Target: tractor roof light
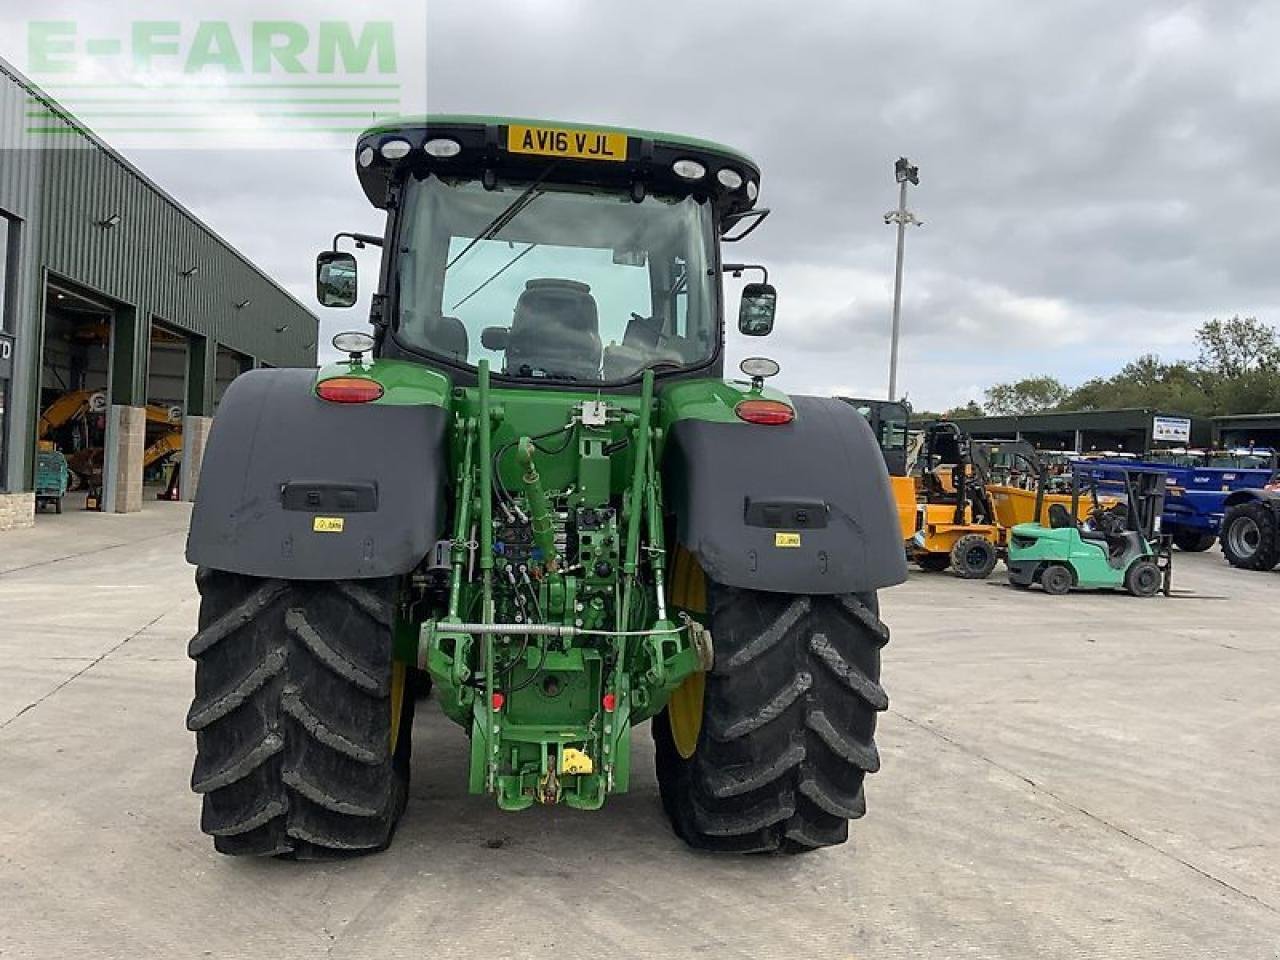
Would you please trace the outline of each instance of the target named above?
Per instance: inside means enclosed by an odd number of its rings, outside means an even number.
[[[330,402],[347,404],[372,402],[382,398],[384,391],[382,385],[376,381],[364,378],[340,376],[321,381],[317,384],[316,391],[320,398]]]
[[[741,188],[743,184],[743,177],[736,170],[726,167],[719,170],[717,174],[717,179],[722,186],[731,191],[735,191]]]
[[[429,156],[440,159],[452,158],[460,154],[462,149],[461,144],[456,140],[449,138],[433,138],[424,144],[423,149]]]
[[[358,163],[361,168],[369,168],[373,162],[375,154],[372,146],[365,146],[359,152],[357,158]]]
[[[677,160],[672,165],[672,171],[680,178],[691,181],[701,180],[707,173],[706,168],[702,163],[696,160],[686,158]]]
[[[384,159],[391,161],[399,160],[409,155],[412,149],[411,144],[406,140],[397,138],[385,141],[380,148],[380,152]]]
[[[748,180],[746,188],[748,198],[753,202],[758,198],[759,188],[757,182],[753,180]]]
[[[781,401],[766,399],[748,399],[739,402],[735,407],[736,416],[745,422],[762,425],[783,425],[793,422],[796,413],[791,406]]]

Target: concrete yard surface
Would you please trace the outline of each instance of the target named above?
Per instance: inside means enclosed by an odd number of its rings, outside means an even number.
[[[987,583],[919,573],[881,598],[894,638],[885,652],[884,681],[893,701],[878,736],[884,768],[868,782],[869,811],[847,845],[796,858],[711,856],[690,852],[669,831],[658,801],[647,726],[635,729],[632,790],[593,815],[555,808],[502,815],[487,798],[466,794],[466,737],[429,702],[419,705],[410,804],[392,848],[379,856],[328,864],[229,859],[216,855],[198,828],[199,800],[188,787],[195,742],[184,726],[194,669],[184,650],[198,615],[192,569],[182,560],[187,506],[149,501],[141,515],[42,515],[33,529],[0,535],[0,958],[398,957],[847,958],[1280,958],[1280,575],[1233,571],[1216,552],[1176,555],[1174,598],[1017,593],[999,572]]]

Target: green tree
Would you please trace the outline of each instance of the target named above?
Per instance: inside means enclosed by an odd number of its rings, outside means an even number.
[[[974,400],[970,399],[965,404],[953,407],[947,410],[942,416],[947,419],[961,419],[966,418],[981,417],[985,415],[984,408]]]
[[[1068,397],[1069,389],[1053,376],[1043,375],[1024,379],[1009,383],[998,384],[985,391],[985,406],[988,412],[994,415],[1023,415],[1055,409]]]
[[[1213,401],[1206,391],[1204,373],[1180,362],[1165,363],[1155,354],[1146,354],[1129,363],[1117,374],[1109,378],[1093,378],[1071,391],[1059,407],[1065,410],[1090,410],[1146,407],[1202,415],[1213,413]]]
[[[1199,328],[1195,337],[1200,349],[1198,368],[1223,380],[1234,380],[1254,371],[1274,372],[1280,369],[1280,339],[1274,326],[1253,317],[1242,318],[1238,315],[1226,320],[1212,319]]]

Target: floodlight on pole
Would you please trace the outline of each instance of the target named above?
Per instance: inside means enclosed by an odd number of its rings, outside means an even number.
[[[905,229],[908,224],[923,225],[907,208],[906,204],[908,184],[919,186],[919,169],[905,157],[899,157],[894,165],[895,180],[900,186],[898,208],[883,215],[885,224],[897,224],[897,248],[891,338],[891,347],[888,398],[891,402],[896,399],[902,287],[905,243]]]

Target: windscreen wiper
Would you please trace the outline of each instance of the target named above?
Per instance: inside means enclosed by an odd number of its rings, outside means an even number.
[[[558,163],[553,161],[521,194],[506,207],[446,265],[446,272],[460,260],[480,241],[492,239],[530,204],[542,191],[538,188]]]
[[[455,310],[472,298],[496,279],[519,260],[538,246],[536,243],[532,243],[516,255],[450,308],[451,310]]]

